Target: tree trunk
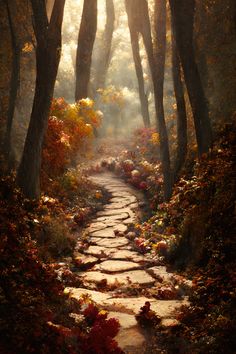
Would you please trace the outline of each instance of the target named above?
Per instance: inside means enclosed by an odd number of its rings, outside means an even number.
[[[93,47],[96,35],[97,27],[97,0],[84,0],[84,3],[80,28],[79,32],[76,59],[76,78],[75,101],[88,97],[88,91],[89,85],[92,55]]]
[[[130,12],[130,8],[128,2],[130,0],[126,0],[126,11],[128,16],[128,21],[130,33],[131,43],[134,62],[135,66],[136,74],[138,82],[139,94],[141,109],[144,125],[146,127],[150,127],[150,119],[148,105],[148,101],[147,96],[145,92],[144,80],[143,75],[143,70],[141,61],[139,44],[138,33],[137,28],[133,20],[132,16],[132,12]]]
[[[42,147],[44,137],[47,126],[48,117],[59,63],[60,59],[61,41],[61,30],[65,0],[56,0],[54,6],[50,22],[48,25],[46,10],[44,1],[38,0],[31,0],[35,24],[35,33],[37,42],[36,55],[36,85],[33,105],[29,127],[25,143],[24,150],[17,177],[18,184],[21,188],[26,196],[30,198],[37,198],[40,194],[40,175]]]
[[[164,114],[163,99],[163,90],[164,76],[165,60],[166,38],[166,0],[155,1],[155,12],[154,16],[155,20],[154,28],[155,38],[154,40],[155,44],[155,49],[153,45],[150,20],[149,17],[148,4],[146,0],[139,0],[138,2],[134,0],[126,0],[126,5],[132,15],[137,30],[142,36],[147,55],[153,83],[157,127],[160,137],[160,154],[164,180],[164,197],[166,201],[171,197],[172,189],[172,174],[170,164],[169,146]]]
[[[11,156],[11,136],[12,126],[14,115],[18,89],[19,85],[20,63],[20,47],[17,40],[16,36],[16,32],[14,26],[11,13],[9,1],[6,1],[7,12],[8,14],[9,25],[11,36],[11,41],[13,53],[12,64],[12,68],[10,84],[9,102],[8,106],[7,119],[7,124],[5,136],[4,141],[4,145],[6,162],[8,167],[8,172],[12,168],[13,162]]]
[[[102,39],[102,46],[100,50],[98,62],[97,68],[98,67],[95,86],[96,90],[100,88],[104,89],[107,73],[111,58],[111,49],[113,33],[114,32],[115,14],[114,4],[113,0],[106,0],[106,23],[105,28]]]
[[[172,193],[172,187],[173,183],[172,178],[172,174],[170,164],[170,158],[168,137],[165,119],[163,99],[164,81],[165,64],[166,42],[166,0],[160,0],[155,2],[154,17],[154,65],[153,69],[154,85],[155,102],[157,117],[157,125],[160,136],[160,152],[163,172],[164,178],[164,196],[167,201],[170,198]]]
[[[204,93],[198,68],[196,62],[193,41],[194,11],[195,13],[195,0],[169,0],[170,4],[174,30],[176,37],[176,41],[183,69],[186,85],[193,114],[199,156],[208,151],[212,143],[212,134],[206,99]]]
[[[179,173],[182,167],[186,157],[187,151],[187,118],[185,102],[183,85],[181,77],[181,65],[176,44],[175,35],[172,25],[172,69],[174,88],[175,95],[177,108],[177,150],[176,157],[174,165],[174,181],[176,181]]]

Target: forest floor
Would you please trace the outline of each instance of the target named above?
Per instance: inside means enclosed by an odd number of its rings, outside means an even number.
[[[67,288],[73,298],[79,300],[82,295],[88,295],[102,309],[109,311],[109,317],[115,318],[119,320],[121,327],[116,339],[120,347],[126,353],[139,354],[147,352],[146,342],[150,343],[152,332],[150,324],[160,324],[165,328],[177,325],[178,321],[175,318],[175,313],[184,305],[188,305],[187,294],[192,283],[186,280],[179,285],[174,274],[169,272],[158,257],[153,257],[149,254],[140,254],[135,248],[133,240],[134,234],[130,229],[137,221],[145,202],[142,193],[136,190],[110,172],[104,172],[90,177],[94,183],[106,189],[110,194],[110,200],[104,207],[90,222],[84,233],[83,242],[79,239],[74,252],[74,263],[78,265],[77,274],[82,280],[84,286],[80,288]],[[171,300],[158,300],[153,296],[155,289],[164,285],[165,289],[174,287],[179,290]],[[158,353],[158,347],[150,349],[149,353]],[[141,321],[137,321],[140,315]]]
[[[187,173],[175,186],[171,200],[163,204],[162,187],[163,182],[159,163],[152,160],[154,146],[149,143],[137,151],[137,144],[128,146],[119,141],[100,141],[95,148],[94,158],[80,163],[77,169],[69,169],[61,179],[50,182],[40,201],[31,201],[25,198],[16,187],[11,176],[2,179],[0,186],[0,222],[4,236],[0,246],[1,263],[0,306],[1,324],[0,352],[5,354],[26,353],[81,353],[85,354],[98,353],[111,354],[160,353],[232,354],[235,347],[235,285],[235,239],[234,235],[235,189],[233,165],[234,130],[229,126],[214,150]]]

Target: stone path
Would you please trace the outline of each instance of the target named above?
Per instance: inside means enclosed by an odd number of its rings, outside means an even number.
[[[83,294],[88,294],[99,305],[110,312],[109,317],[119,318],[121,329],[116,339],[125,353],[140,354],[145,352],[145,344],[147,337],[137,323],[135,316],[147,300],[151,303],[151,307],[162,319],[162,324],[167,326],[174,322],[173,313],[184,304],[187,304],[187,298],[167,300],[158,300],[153,297],[144,297],[145,289],[154,287],[160,283],[173,285],[173,275],[167,272],[166,268],[155,262],[149,256],[143,255],[133,250],[131,242],[125,237],[129,226],[137,221],[137,215],[140,201],[137,197],[135,191],[130,187],[110,173],[106,173],[90,177],[93,181],[107,189],[111,194],[110,204],[105,205],[104,210],[98,213],[86,230],[88,241],[88,248],[82,250],[80,241],[74,255],[78,270],[78,274],[82,279],[86,288],[69,288],[72,298],[77,299]]]

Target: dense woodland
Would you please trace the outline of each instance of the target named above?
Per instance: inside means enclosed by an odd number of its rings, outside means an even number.
[[[109,199],[109,193],[92,182],[89,176],[110,171],[144,195],[147,210],[144,217],[129,228],[135,235],[134,245],[141,254],[157,257],[180,276],[191,279],[193,285],[189,294],[190,305],[178,315],[178,325],[163,329],[150,309],[143,311],[138,319],[153,336],[145,353],[235,353],[235,228],[236,58],[236,4],[233,0],[0,0],[0,258],[0,354],[37,353],[65,353],[98,354],[123,353],[114,339],[119,331],[119,323],[85,298],[79,303],[74,302],[64,290],[67,286],[84,287],[75,270],[73,254],[76,243],[83,238],[83,228]],[[163,291],[161,299],[171,299],[171,292]],[[69,260],[68,267],[61,270],[60,263]],[[79,319],[75,320],[71,313],[76,313]],[[153,296],[161,296],[153,290]]]

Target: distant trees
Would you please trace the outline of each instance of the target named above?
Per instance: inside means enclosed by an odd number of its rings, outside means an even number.
[[[99,51],[99,55],[97,65],[97,70],[95,80],[95,88],[96,90],[100,88],[104,89],[105,85],[106,77],[110,62],[111,56],[112,39],[114,30],[115,20],[115,11],[114,4],[113,0],[106,0],[106,22],[104,31],[102,37],[101,42],[101,46]]]
[[[173,24],[173,29],[175,34],[177,46],[183,69],[185,81],[192,110],[194,121],[199,156],[208,151],[212,143],[212,135],[211,126],[206,99],[197,64],[196,59],[193,42],[193,31],[195,7],[195,0],[169,0]]]
[[[65,0],[58,0],[54,2],[53,10],[49,22],[47,18],[46,8],[44,0],[31,0],[34,19],[34,27],[37,44],[36,53],[36,70],[37,72],[35,93],[31,117],[24,148],[22,159],[18,170],[17,179],[18,184],[21,188],[26,196],[30,198],[37,198],[40,193],[40,175],[42,146],[44,137],[47,126],[48,116],[56,78],[60,58],[61,48],[61,28],[62,24]]]
[[[141,111],[143,119],[144,125],[146,127],[150,127],[150,120],[148,104],[148,100],[145,89],[142,64],[140,54],[139,40],[140,24],[139,17],[133,14],[133,3],[128,0],[125,1],[127,16],[128,14],[128,22],[130,33],[131,43],[133,56],[138,83],[140,103],[141,107]]]
[[[76,57],[76,78],[75,97],[75,101],[88,97],[88,92],[90,76],[91,64],[93,47],[96,35],[97,27],[97,0],[84,0],[82,16],[78,38],[78,41]]]

